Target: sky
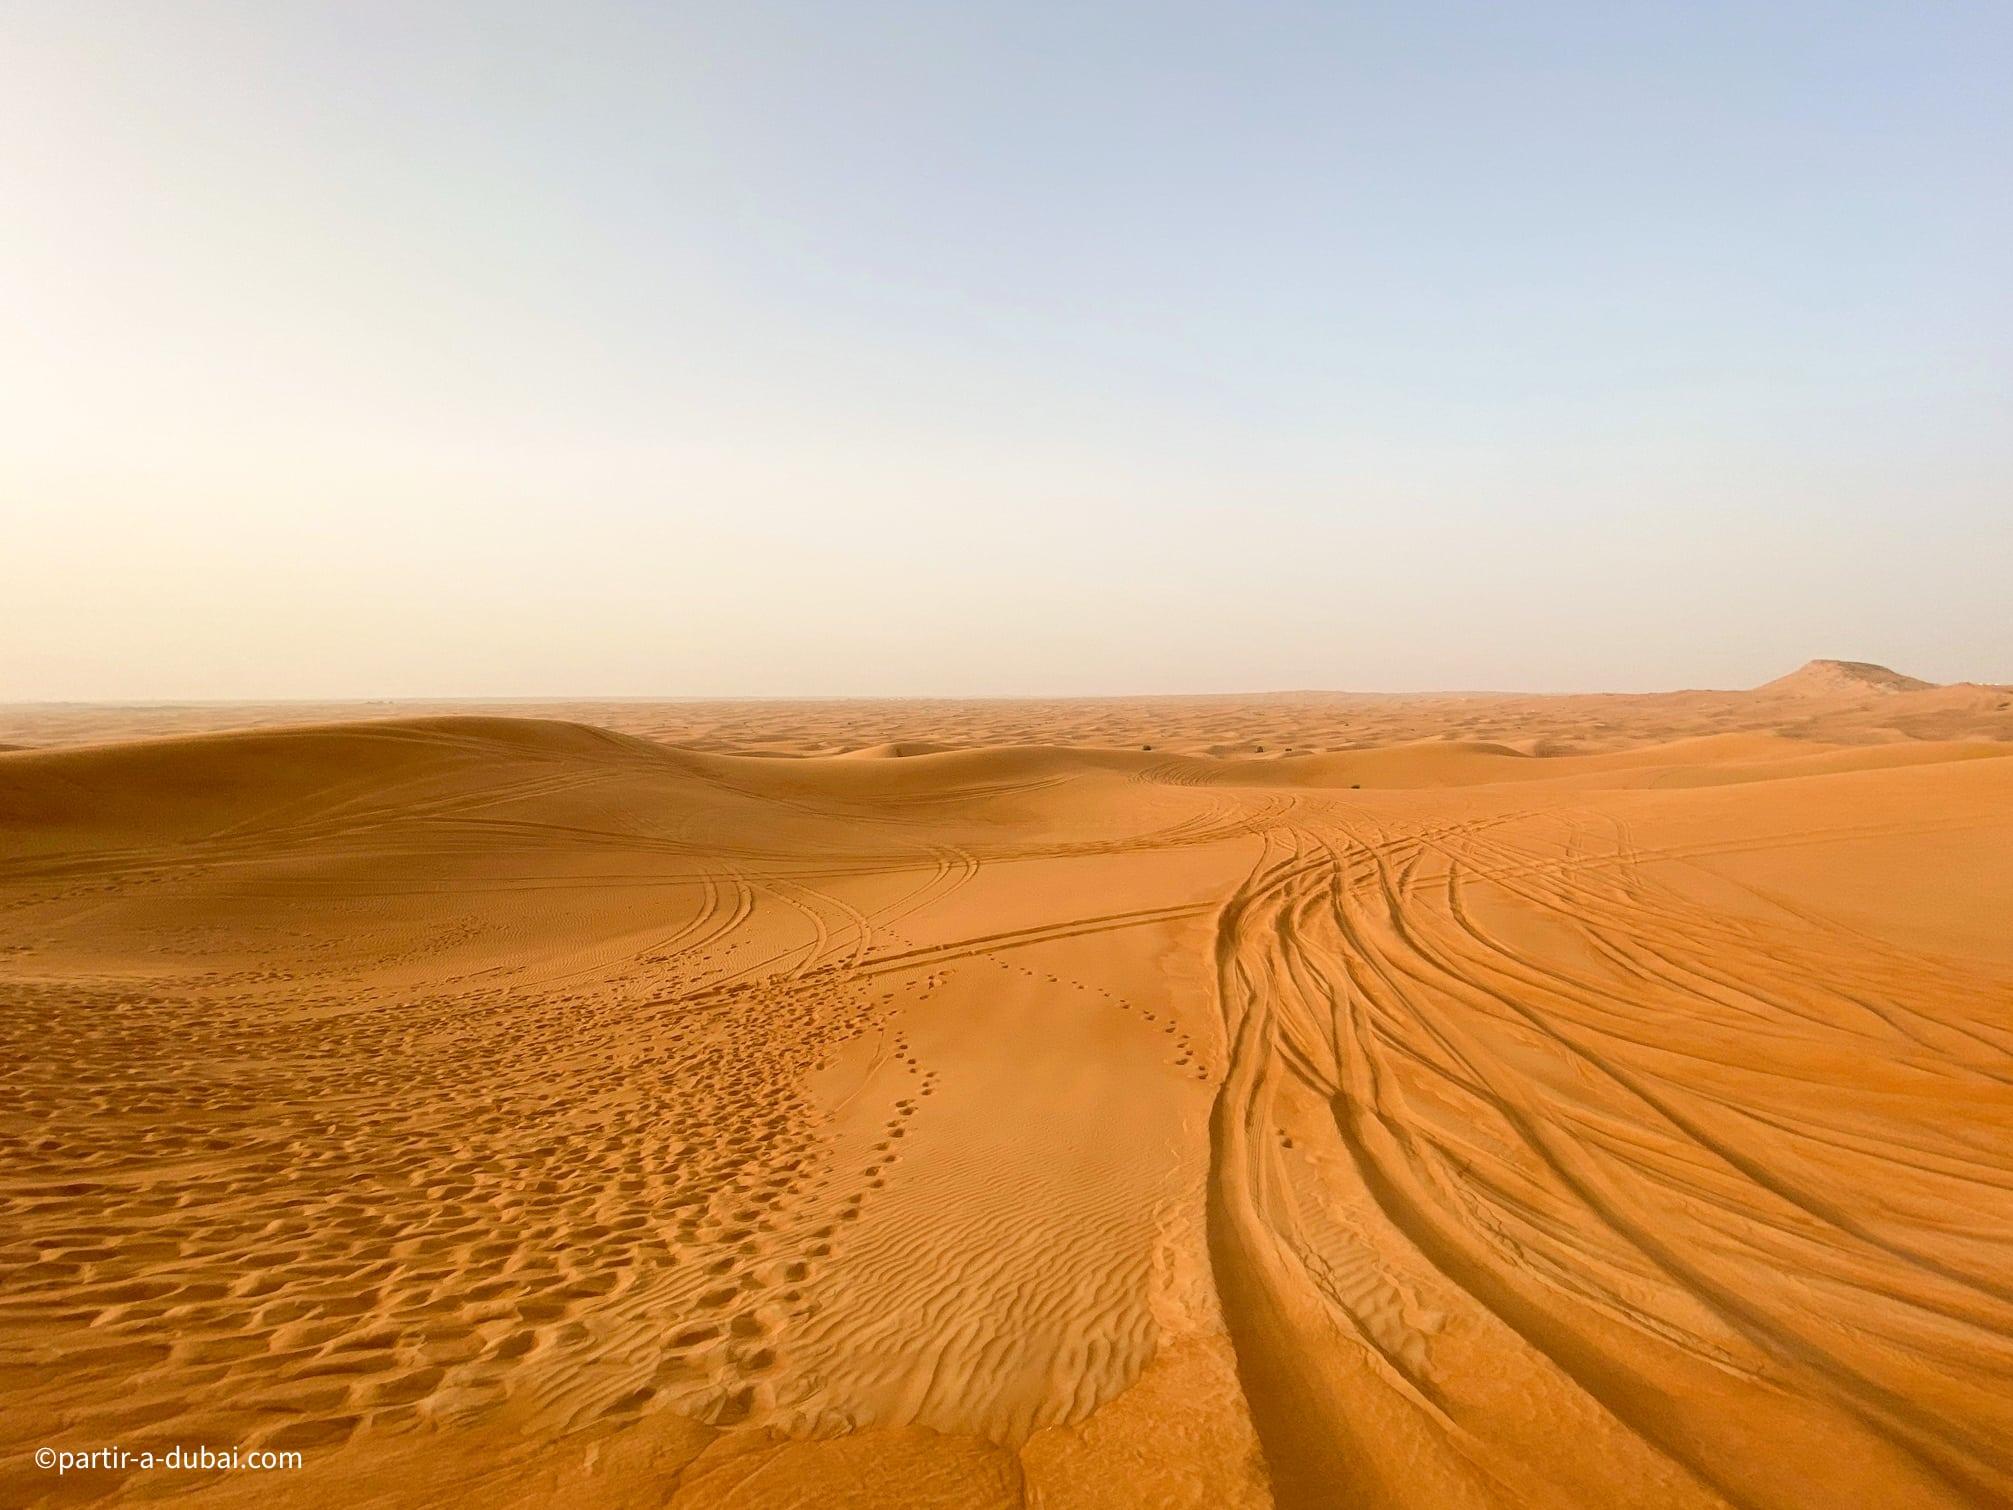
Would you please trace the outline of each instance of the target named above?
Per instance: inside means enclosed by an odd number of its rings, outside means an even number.
[[[2013,680],[2013,11],[2000,0],[1437,3],[972,0],[635,3],[0,0],[0,700],[1103,693],[1287,689],[1627,689],[1752,685],[1816,655],[1878,661],[1930,679]]]

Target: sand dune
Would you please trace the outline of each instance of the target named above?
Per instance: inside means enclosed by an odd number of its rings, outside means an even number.
[[[694,700],[100,705],[68,704],[0,706],[0,742],[38,748],[220,730],[443,715],[559,718],[638,735],[684,748],[769,755],[914,754],[946,749],[1059,744],[1221,756],[1272,756],[1350,750],[1437,739],[1504,743],[1542,754],[1599,753],[1717,733],[1756,733],[1835,743],[2013,737],[2013,686],[1964,683],[1937,686],[1867,663],[1814,660],[1790,675],[1751,690],[1549,696],[1479,692],[1404,695],[1319,692],[1084,699],[745,701]]]
[[[1821,663],[1755,692],[1571,699],[1286,697],[959,704],[604,704],[276,727],[288,710],[12,710],[0,759],[0,1436],[0,1503],[61,1504],[184,1495],[207,1504],[1642,1506],[1968,1505],[2013,1500],[2013,694]],[[31,1449],[122,1444],[298,1447],[304,1466],[285,1475],[44,1474]]]
[[[1868,662],[1815,659],[1786,676],[1769,681],[1756,690],[1760,693],[1825,699],[1923,691],[1932,689],[1932,683],[1896,672],[1889,668]]]

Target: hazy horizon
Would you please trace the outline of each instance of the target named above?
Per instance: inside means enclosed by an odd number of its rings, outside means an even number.
[[[812,693],[607,693],[588,690],[509,693],[453,692],[396,694],[293,695],[265,697],[0,698],[0,706],[151,706],[260,705],[485,704],[650,703],[773,702],[1002,702],[1054,700],[1115,701],[1152,698],[1251,699],[1334,696],[1341,697],[1458,697],[1630,695],[1742,692],[1797,669],[1805,662],[1743,687],[1692,683],[1662,687],[1451,686],[1391,687],[1202,687],[1175,692],[1126,689],[1089,692],[1056,692],[1039,688],[979,693],[929,689],[887,693],[835,691]],[[2000,686],[2009,684],[2005,677],[1951,679]],[[1812,657],[1809,661],[1846,660],[1842,657]]]
[[[1815,657],[1866,658],[1933,681],[2013,679],[2009,295],[2012,14],[1991,7],[1745,6],[1012,6],[737,7],[22,4],[0,34],[10,235],[0,247],[0,702],[1119,695],[1277,690],[1641,691],[1754,686]]]

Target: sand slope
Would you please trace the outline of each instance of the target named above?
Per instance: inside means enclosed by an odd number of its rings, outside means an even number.
[[[1286,754],[1261,699],[1172,750],[1111,737],[1109,708],[1063,709],[1046,739],[986,746],[959,729],[841,742],[813,709],[786,759],[694,749],[550,719],[432,717],[0,753],[0,1503],[190,1496],[207,1503],[708,1505],[1959,1505],[2013,1496],[2013,765],[1991,708],[1929,740],[1826,741],[1709,718],[1665,741],[1667,709],[1592,752],[1542,754],[1547,729]],[[298,1446],[306,1466],[287,1475],[41,1474],[32,1447],[173,1444]],[[1853,729],[1862,703],[1928,694],[1852,686],[1795,717]],[[1205,752],[1234,723],[1248,754]]]

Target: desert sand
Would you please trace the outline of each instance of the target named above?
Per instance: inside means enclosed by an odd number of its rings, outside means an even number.
[[[1857,662],[1820,662],[1755,691],[1571,697],[1283,695],[1074,701],[33,707],[0,718],[0,1422],[0,1503],[598,1506],[1950,1506],[2013,1501],[2013,687],[1929,685]],[[298,1470],[227,1474],[37,1471],[32,1450],[180,1445],[298,1448]]]

